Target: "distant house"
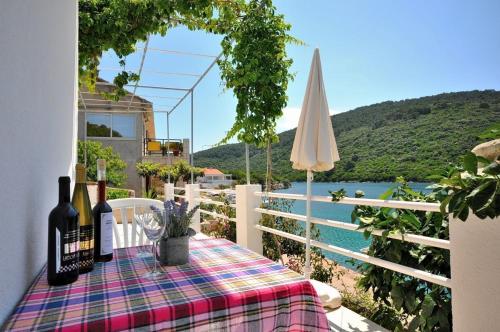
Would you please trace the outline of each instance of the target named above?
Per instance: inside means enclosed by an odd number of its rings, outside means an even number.
[[[220,186],[231,186],[233,182],[231,174],[223,174],[220,170],[213,168],[203,168],[203,176],[197,178],[197,182],[199,183],[201,187],[206,188],[216,188]]]
[[[181,159],[189,160],[189,140],[170,139],[170,149],[167,149],[166,139],[157,139],[155,133],[155,126],[153,110],[153,103],[139,96],[128,93],[118,101],[111,101],[104,98],[101,93],[110,92],[114,89],[114,85],[99,78],[94,94],[82,87],[79,95],[78,140],[92,140],[101,142],[105,146],[111,146],[127,164],[126,172],[127,176],[127,181],[124,187],[135,190],[137,196],[141,197],[143,189],[143,181],[136,173],[136,163],[142,161],[149,161],[162,164],[169,164]]]

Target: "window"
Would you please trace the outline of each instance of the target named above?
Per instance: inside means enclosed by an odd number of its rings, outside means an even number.
[[[127,138],[136,138],[136,115],[108,114],[100,114],[90,113],[86,115],[87,127],[87,137],[104,137]]]
[[[112,131],[113,137],[135,138],[136,134],[136,130],[135,123],[136,115],[122,115],[112,114]]]

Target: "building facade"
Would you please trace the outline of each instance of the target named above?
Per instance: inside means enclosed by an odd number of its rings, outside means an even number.
[[[223,174],[220,170],[212,168],[203,168],[203,176],[197,178],[197,182],[199,183],[201,187],[205,188],[212,189],[220,187],[228,187],[232,186],[233,182],[231,174]]]
[[[180,158],[189,160],[189,140],[171,140],[169,145],[166,140],[157,139],[155,133],[155,126],[153,110],[153,103],[139,96],[129,93],[115,102],[102,97],[102,93],[109,93],[114,89],[114,85],[99,79],[94,93],[83,87],[79,94],[78,133],[78,140],[96,141],[100,142],[106,147],[111,146],[114,152],[118,153],[123,161],[127,164],[125,171],[127,179],[123,187],[134,190],[137,198],[142,196],[144,187],[143,180],[136,174],[136,163],[143,161],[148,161],[166,165],[173,163]],[[166,145],[181,147],[180,151],[170,151]]]

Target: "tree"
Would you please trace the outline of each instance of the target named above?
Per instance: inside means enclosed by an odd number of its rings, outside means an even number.
[[[191,178],[191,172],[193,172],[194,179],[195,178],[204,174],[202,170],[203,169],[192,166],[186,161],[181,159],[174,164],[170,166],[164,166],[159,170],[158,175],[162,181],[167,182],[170,175],[175,185],[179,180],[186,181]]]
[[[288,33],[291,26],[284,21],[283,15],[277,15],[271,0],[251,0],[245,8],[245,14],[237,25],[227,33],[222,42],[223,52],[223,57],[219,62],[222,77],[226,83],[226,87],[232,89],[234,94],[238,99],[235,122],[221,143],[225,143],[235,135],[239,141],[250,144],[254,144],[258,147],[267,147],[267,188],[270,188],[272,172],[271,144],[279,141],[275,131],[277,119],[282,115],[282,111],[288,102],[286,92],[289,80],[294,79],[288,70],[292,63],[291,59],[287,57],[286,48],[287,43],[295,41]]]
[[[157,175],[160,168],[160,165],[155,163],[147,162],[140,162],[136,164],[136,170],[138,175],[145,178],[145,184],[146,188],[145,189],[146,193],[148,193],[150,188],[150,178],[153,176]]]
[[[127,1],[117,0],[79,0],[79,80],[93,90],[98,76],[98,66],[103,52],[112,49],[120,59],[119,65],[124,69],[116,75],[113,81],[117,88],[109,97],[118,98],[125,95],[124,85],[139,80],[139,74],[125,70],[126,56],[136,51],[136,42],[141,41],[146,41],[148,35],[155,34],[165,35],[168,29],[180,25],[187,26],[190,30],[201,29],[215,33],[222,33],[236,22],[240,9],[244,4],[244,0],[172,0],[168,1],[146,0]]]
[[[287,102],[286,92],[288,81],[294,77],[288,71],[293,61],[286,55],[286,44],[295,40],[288,33],[290,25],[285,22],[283,15],[277,14],[271,0],[251,0],[247,3],[243,0],[176,0],[168,1],[146,0],[129,1],[111,0],[79,0],[79,60],[80,82],[85,83],[92,92],[98,76],[98,66],[103,52],[112,48],[120,59],[119,63],[123,70],[112,80],[118,89],[107,97],[118,99],[125,94],[124,86],[128,83],[139,79],[138,74],[125,70],[125,57],[135,51],[135,44],[139,41],[145,41],[150,34],[158,34],[165,35],[168,29],[177,25],[184,25],[191,29],[202,29],[206,31],[225,35],[222,41],[223,55],[218,63],[221,70],[221,77],[225,82],[226,88],[232,89],[238,100],[235,123],[222,142],[226,142],[235,135],[240,141],[268,148],[268,160],[267,179],[271,182],[271,144],[278,140],[275,130],[276,122]]]
[[[110,185],[120,187],[125,183],[127,176],[124,171],[127,165],[121,158],[119,154],[113,151],[112,147],[103,147],[101,142],[93,141],[80,141],[79,139],[77,148],[78,152],[78,163],[85,164],[85,149],[87,152],[87,179],[91,181],[97,181],[97,159],[105,159],[107,163],[106,168],[106,180]]]

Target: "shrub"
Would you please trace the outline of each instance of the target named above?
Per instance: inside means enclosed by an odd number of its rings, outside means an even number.
[[[128,198],[129,196],[129,191],[125,189],[113,188],[107,188],[106,197],[107,195],[107,200],[118,199],[124,198]]]
[[[209,221],[209,224],[201,226],[204,233],[212,237],[219,238],[224,238],[233,242],[236,242],[236,223],[226,219],[222,218],[207,217],[207,215],[201,214],[202,221]],[[227,216],[229,218],[235,218],[236,212],[234,208],[232,208],[226,194],[221,194],[221,195],[212,197],[212,200],[223,202],[226,204],[223,206],[218,205],[201,203],[200,208],[204,210],[211,211]]]
[[[106,159],[106,179],[108,184],[119,187],[125,183],[127,176],[124,171],[127,165],[121,158],[119,154],[113,151],[112,147],[103,147],[101,142],[93,141],[81,141],[79,140],[77,145],[78,155],[78,163],[85,164],[85,149],[87,152],[87,179],[91,181],[97,181],[97,159]]]
[[[305,245],[296,241],[265,232],[262,236],[264,256],[275,261],[280,261],[289,268],[299,273],[303,273],[303,269],[305,262]],[[311,247],[311,278],[315,279],[322,282],[329,283],[335,278],[339,278],[341,276],[335,272],[336,263],[326,259],[321,249],[315,247]],[[259,224],[264,226],[304,237],[305,235],[305,229],[297,220],[265,214],[263,214]],[[265,208],[283,211],[290,212],[293,205],[293,201],[284,199],[270,199]],[[313,223],[311,226],[311,239],[320,240],[320,232]],[[284,261],[286,256],[287,262]]]
[[[368,238],[373,230],[384,230],[382,237],[373,237],[368,250],[368,255],[439,275],[450,277],[450,261],[449,252],[443,249],[424,246],[392,239],[387,237],[390,232],[403,234],[408,233],[443,239],[449,239],[448,215],[437,212],[413,211],[388,208],[377,208],[369,206],[356,206],[352,214],[353,221],[359,221],[360,229],[364,230],[365,237]],[[410,330],[433,331],[450,331],[452,322],[451,313],[451,291],[447,288],[419,279],[381,268],[377,266],[364,263],[358,266],[363,275],[359,282],[361,287],[372,292],[375,300],[390,305],[397,311],[402,313],[404,319],[397,325],[397,331],[408,327]],[[413,191],[403,179],[398,178],[398,184],[383,194],[380,198],[409,201],[434,202],[442,201],[447,196],[442,192],[434,192],[427,194]],[[376,314],[383,316],[386,309],[379,307]]]

